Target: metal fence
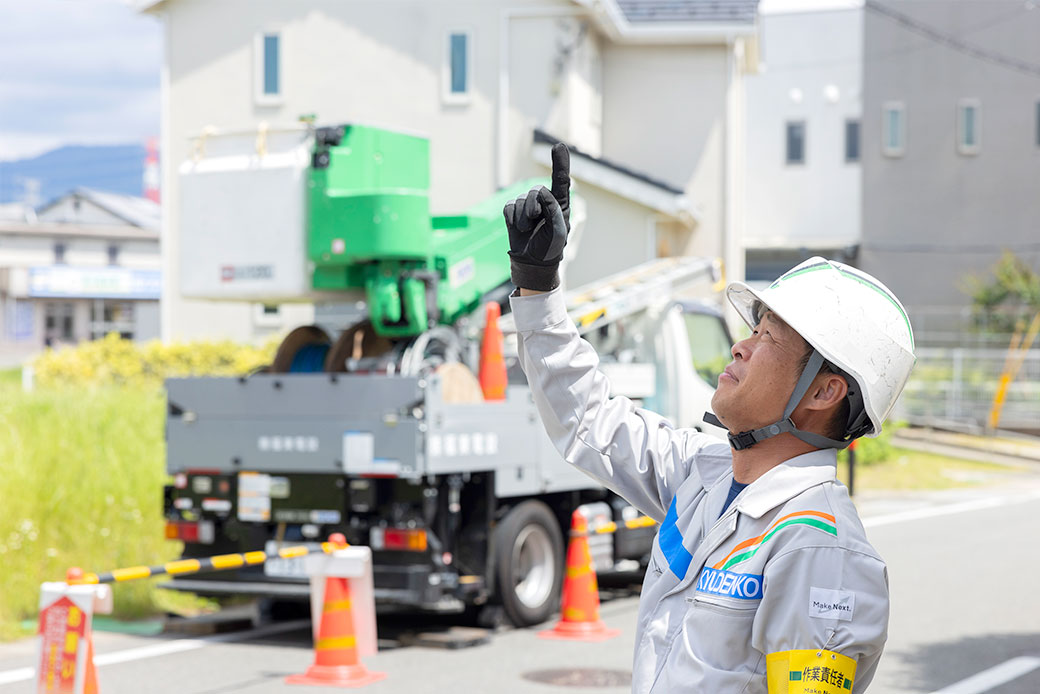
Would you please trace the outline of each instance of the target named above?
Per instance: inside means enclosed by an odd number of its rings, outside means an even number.
[[[1010,335],[987,335],[984,339],[1003,347],[918,347],[917,364],[893,414],[894,418],[906,420],[913,424],[977,430],[985,429],[1005,363]],[[1040,349],[1030,349],[1018,374],[1009,388],[998,428],[1035,431],[1040,430]]]
[[[959,308],[915,306],[907,308],[918,347],[938,348],[943,347],[951,348],[1006,349],[1009,344],[1016,324],[1027,325],[1034,311],[1021,307],[1004,308],[981,312],[969,306]]]

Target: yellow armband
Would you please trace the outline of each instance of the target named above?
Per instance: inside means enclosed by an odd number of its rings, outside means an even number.
[[[852,690],[857,663],[854,659],[831,651],[815,650],[794,650],[774,653],[767,655],[767,670],[768,694],[847,694]]]

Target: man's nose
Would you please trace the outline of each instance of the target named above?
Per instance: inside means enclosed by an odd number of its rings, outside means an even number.
[[[731,349],[731,354],[734,360],[739,359],[746,359],[750,350],[749,342],[751,338],[749,337],[734,344]]]

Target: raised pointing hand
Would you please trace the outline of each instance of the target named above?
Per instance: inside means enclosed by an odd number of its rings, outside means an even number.
[[[558,269],[570,229],[569,220],[569,151],[564,143],[557,143],[552,150],[552,190],[540,186],[506,204],[503,211],[509,237],[512,278],[515,286],[549,292],[559,285]]]

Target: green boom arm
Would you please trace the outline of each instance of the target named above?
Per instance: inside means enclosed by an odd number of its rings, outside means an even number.
[[[508,240],[501,210],[505,203],[544,181],[530,179],[503,190],[458,215],[432,217],[429,212],[429,143],[425,138],[361,126],[319,129],[309,175],[308,257],[314,263],[313,288],[320,290],[364,289],[374,329],[385,337],[414,337],[436,323],[449,324],[477,308],[481,296],[509,280]]]

